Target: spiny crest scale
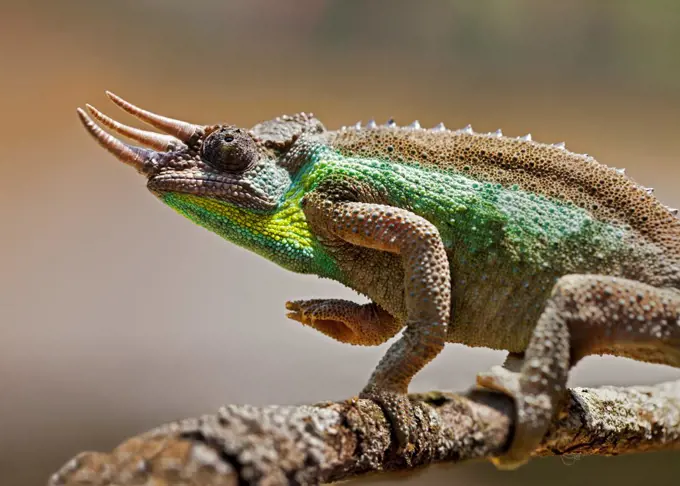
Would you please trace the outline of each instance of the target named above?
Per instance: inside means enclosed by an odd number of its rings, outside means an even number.
[[[338,138],[336,148],[348,148],[347,155],[357,153],[382,160],[396,160],[407,164],[411,159],[420,166],[435,166],[440,169],[464,173],[481,181],[519,187],[549,197],[559,197],[591,211],[603,221],[624,221],[670,245],[678,229],[668,229],[668,220],[674,215],[644,187],[625,176],[621,170],[609,168],[588,155],[569,152],[564,143],[546,144],[533,141],[530,134],[519,137],[507,137],[497,132],[475,133],[470,125],[455,131],[435,127],[431,129],[414,129],[413,124],[405,127],[388,126],[397,130],[360,131]]]

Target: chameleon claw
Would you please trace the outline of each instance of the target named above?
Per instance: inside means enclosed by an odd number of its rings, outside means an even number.
[[[286,317],[292,320],[298,321],[303,324],[305,324],[300,304],[301,301],[287,301],[285,304],[286,310],[291,311],[286,313]]]

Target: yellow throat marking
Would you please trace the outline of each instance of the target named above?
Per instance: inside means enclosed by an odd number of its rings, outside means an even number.
[[[205,198],[188,194],[177,195],[190,205],[202,208],[218,218],[231,222],[233,226],[253,235],[260,236],[275,243],[286,243],[297,248],[308,248],[312,246],[313,237],[300,206],[301,194],[286,198],[282,205],[274,213],[258,213],[210,198]]]

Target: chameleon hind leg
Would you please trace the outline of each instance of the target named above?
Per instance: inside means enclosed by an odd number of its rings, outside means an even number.
[[[514,398],[517,416],[514,435],[506,453],[492,460],[499,468],[512,469],[526,462],[540,443],[566,396],[566,385],[569,369],[583,357],[593,354],[610,354],[629,357],[637,360],[680,367],[680,292],[674,289],[659,288],[627,279],[594,275],[568,275],[558,280],[533,333],[520,370],[516,373],[500,366],[478,376],[478,385],[505,393]]]
[[[290,311],[286,317],[309,326],[338,341],[354,345],[375,346],[383,343],[392,337],[402,328],[402,324],[386,311],[374,303],[361,304],[341,299],[314,299],[310,300],[299,300],[287,302],[285,307]]]

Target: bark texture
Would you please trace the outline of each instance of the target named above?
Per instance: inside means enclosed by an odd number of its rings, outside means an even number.
[[[473,391],[464,395],[435,392],[411,395],[411,408],[407,412],[411,442],[405,447],[400,447],[391,424],[379,406],[370,400],[355,399],[311,405],[254,407],[246,405],[222,407],[217,413],[172,423],[127,440],[110,453],[84,452],[71,460],[49,479],[49,485],[120,485],[177,486],[310,485],[330,482],[379,471],[404,470],[436,462],[457,462],[490,457],[502,451],[512,436],[514,406],[506,396],[485,391]],[[680,380],[655,386],[586,388],[571,389],[568,402],[534,455],[596,454],[609,455],[655,450],[680,449]]]

